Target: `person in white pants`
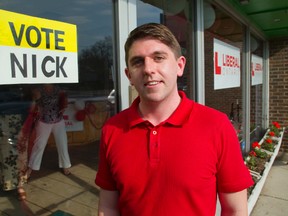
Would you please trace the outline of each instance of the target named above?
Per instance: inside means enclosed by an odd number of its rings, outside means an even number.
[[[46,84],[41,88],[33,93],[36,95],[34,96],[36,104],[37,110],[37,115],[39,119],[36,124],[36,136],[32,150],[28,165],[27,176],[28,178],[33,170],[40,170],[43,154],[49,138],[50,134],[53,133],[58,153],[59,166],[63,171],[64,175],[70,175],[70,170],[71,164],[68,149],[67,135],[65,125],[63,118],[63,113],[67,105],[67,98],[65,93],[61,91],[59,87],[51,84]]]
[[[33,170],[40,170],[40,167],[44,151],[49,138],[50,134],[53,133],[56,145],[58,152],[59,167],[62,168],[67,168],[71,166],[68,151],[67,138],[64,120],[59,121],[59,122],[51,124],[44,123],[40,121],[37,123],[36,132],[35,142],[32,153],[31,154],[29,162],[29,167]]]

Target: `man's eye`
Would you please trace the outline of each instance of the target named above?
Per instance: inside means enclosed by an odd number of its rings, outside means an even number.
[[[164,57],[162,56],[156,56],[154,59],[154,60],[159,62],[160,61],[164,60]]]
[[[136,59],[132,61],[131,64],[133,66],[138,66],[142,64],[143,62],[143,60],[141,59]]]

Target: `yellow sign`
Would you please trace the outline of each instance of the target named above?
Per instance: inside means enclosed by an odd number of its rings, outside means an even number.
[[[2,10],[0,10],[0,64],[2,69],[0,84],[33,83],[58,83],[62,82],[66,83],[71,82],[78,82],[77,32],[76,25],[67,23],[30,16]],[[4,70],[5,74],[2,74]]]
[[[29,48],[33,48],[53,50],[63,50],[69,52],[77,52],[77,41],[76,26],[71,24],[45,19],[19,14],[2,10],[0,10],[0,45],[15,46],[19,46]]]

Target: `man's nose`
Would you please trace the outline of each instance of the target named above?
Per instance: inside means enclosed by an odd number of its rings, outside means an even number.
[[[153,59],[149,57],[146,57],[144,61],[144,72],[148,74],[154,73],[153,72],[155,64]]]

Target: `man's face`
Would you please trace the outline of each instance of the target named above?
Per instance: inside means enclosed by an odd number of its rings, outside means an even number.
[[[169,47],[158,40],[153,39],[149,38],[143,38],[145,39],[138,40],[133,43],[129,51],[128,58],[128,68],[126,68],[125,72],[132,85],[134,85],[140,96],[142,101],[144,100],[149,101],[159,102],[169,97],[177,92],[177,77],[182,76],[186,61],[185,57],[182,56],[177,59],[172,51]]]

